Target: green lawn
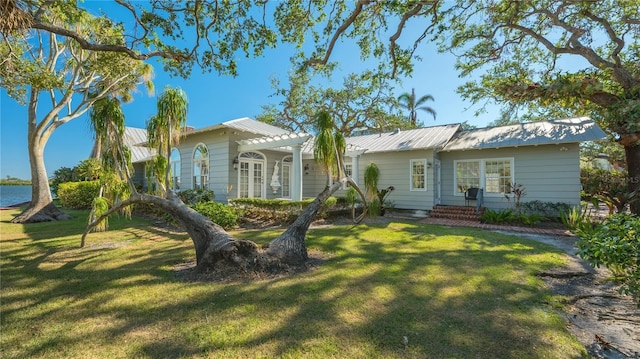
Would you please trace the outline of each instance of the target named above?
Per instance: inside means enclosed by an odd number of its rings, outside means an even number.
[[[156,232],[141,220],[129,221],[113,218],[110,232],[89,235],[87,248],[78,248],[87,212],[71,212],[77,219],[68,222],[16,225],[8,222],[18,211],[0,211],[1,316],[0,347],[2,358],[302,358],[580,358],[584,353],[580,344],[568,334],[563,321],[548,304],[548,293],[533,273],[563,264],[564,256],[551,247],[521,238],[477,230],[395,222],[384,225],[339,226],[309,231],[308,246],[330,255],[328,261],[314,270],[287,278],[230,284],[184,282],[176,278],[175,265],[194,259],[194,251],[189,237],[178,234],[169,236]],[[240,231],[234,235],[263,243],[274,237],[278,231]]]

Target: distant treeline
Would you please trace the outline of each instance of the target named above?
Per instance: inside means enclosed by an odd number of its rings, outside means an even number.
[[[31,180],[25,180],[13,177],[7,176],[6,178],[2,179],[0,179],[0,185],[30,185],[32,184]]]

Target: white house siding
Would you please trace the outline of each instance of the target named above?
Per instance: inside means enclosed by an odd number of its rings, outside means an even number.
[[[380,175],[378,187],[382,189],[392,186],[396,189],[386,198],[398,209],[413,209],[428,210],[432,209],[434,200],[433,195],[434,176],[433,167],[433,152],[430,150],[416,150],[412,151],[399,151],[395,152],[363,154],[360,159],[359,164],[358,176],[360,180],[359,183],[364,189],[364,173],[367,166],[371,163],[375,163],[378,167],[380,171]],[[421,160],[426,159],[431,166],[427,166],[426,181],[426,191],[415,191],[410,190],[411,172],[411,160]]]
[[[544,202],[563,202],[574,206],[580,203],[579,146],[576,142],[554,145],[528,146],[493,149],[443,152],[439,152],[442,168],[442,204],[449,205],[465,205],[464,195],[454,193],[454,160],[467,160],[501,158],[514,158],[514,182],[522,185],[526,192],[525,196],[520,201],[525,202],[537,200]],[[484,206],[492,209],[509,208],[513,206],[513,202],[508,202],[503,195],[484,195]]]

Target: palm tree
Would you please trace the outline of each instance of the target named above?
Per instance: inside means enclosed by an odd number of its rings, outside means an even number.
[[[415,90],[413,87],[411,94],[407,93],[402,94],[397,98],[403,108],[409,110],[411,126],[415,127],[417,124],[417,111],[421,110],[425,111],[429,113],[433,116],[435,121],[436,114],[435,110],[430,107],[426,106],[420,106],[429,100],[434,101],[433,96],[429,95],[425,95],[416,100]]]
[[[298,264],[304,262],[308,257],[305,241],[305,235],[312,221],[328,198],[343,186],[340,180],[346,180],[358,193],[362,199],[363,205],[363,212],[354,222],[359,222],[363,219],[367,209],[365,197],[361,190],[352,178],[345,174],[343,157],[347,146],[344,136],[337,128],[335,121],[327,111],[320,111],[315,118],[316,122],[315,126],[317,133],[315,141],[314,154],[315,161],[327,169],[327,183],[323,191],[305,209],[288,229],[278,237],[269,243],[267,247],[267,254],[289,264]],[[336,169],[339,181],[332,183],[332,178],[329,169]]]
[[[172,88],[168,85],[158,99],[157,104],[157,114],[151,117],[147,124],[148,142],[151,147],[156,147],[157,151],[157,155],[153,162],[155,171],[156,178],[162,190],[165,191],[170,189],[170,168],[168,165],[172,147],[178,144],[182,135],[182,129],[186,126],[187,118],[188,101],[186,93],[181,88]]]
[[[195,247],[197,268],[203,270],[219,267],[222,261],[244,269],[269,270],[291,264],[295,265],[303,263],[309,258],[305,244],[305,237],[311,222],[328,198],[342,186],[340,181],[333,183],[329,179],[324,189],[287,230],[269,243],[264,250],[252,241],[235,239],[222,228],[209,219],[183,203],[177,195],[166,186],[164,191],[155,195],[142,193],[138,193],[129,178],[131,194],[127,199],[113,206],[90,223],[82,236],[81,246],[84,245],[87,234],[109,215],[122,208],[137,203],[144,203],[156,206],[181,223],[189,234]],[[162,158],[168,155],[173,142],[186,113],[186,98],[180,90],[172,94],[167,93],[173,90],[166,90],[159,102],[167,101],[164,105],[159,104],[157,115],[153,117],[153,125],[148,126],[150,142],[155,143]],[[326,111],[317,115],[318,127],[317,149],[315,155],[317,161],[328,168],[338,168],[338,177],[348,181],[359,193],[365,205],[364,195],[350,177],[345,175],[343,159],[346,143],[343,136],[336,129],[335,122]],[[123,142],[121,134],[109,140],[118,144]],[[162,112],[165,105],[179,111]],[[163,177],[166,185],[168,176]],[[366,213],[366,206],[361,217]],[[158,176],[161,181],[163,176]]]

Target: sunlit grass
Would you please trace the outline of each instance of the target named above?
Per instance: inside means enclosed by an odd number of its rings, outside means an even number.
[[[513,236],[475,230],[396,222],[383,225],[338,226],[311,230],[307,238],[309,248],[327,254],[327,262],[311,271],[286,278],[230,284],[179,281],[173,266],[194,259],[192,241],[184,235],[159,233],[142,220],[112,219],[109,232],[89,235],[86,249],[78,248],[87,212],[73,212],[76,219],[67,222],[20,225],[7,223],[17,211],[0,211],[1,319],[0,345],[3,358],[131,358],[183,357],[258,358],[439,358],[581,358],[581,345],[568,334],[560,317],[545,303],[550,295],[533,273],[563,264],[564,255],[550,247]],[[278,234],[276,230],[234,231],[235,236],[264,243]]]

